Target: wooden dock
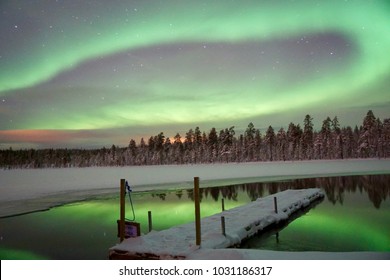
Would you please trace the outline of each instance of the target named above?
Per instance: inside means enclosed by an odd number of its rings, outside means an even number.
[[[320,189],[314,188],[313,189],[293,190],[288,190],[262,198],[248,204],[224,211],[220,213],[201,219],[201,235],[200,246],[196,240],[195,222],[181,225],[157,232],[153,231],[145,235],[133,238],[126,239],[109,249],[109,259],[186,259],[196,252],[201,249],[218,249],[235,247],[241,244],[241,242],[257,234],[265,231],[274,225],[287,221],[292,214],[311,205],[313,203],[323,198],[324,194]]]

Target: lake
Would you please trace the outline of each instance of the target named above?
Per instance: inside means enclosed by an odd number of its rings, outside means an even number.
[[[324,200],[283,228],[277,228],[249,240],[241,246],[245,248],[285,251],[323,251],[332,252],[365,251],[390,252],[390,175],[365,175],[302,179],[257,183],[229,185],[201,189],[201,216],[207,216],[221,211],[221,201],[223,197],[226,209],[242,205],[261,197],[288,189],[297,189],[319,187],[327,194]],[[45,211],[0,219],[0,259],[107,259],[109,248],[118,243],[117,232],[117,220],[119,216],[119,199],[117,194],[110,194],[91,200],[68,204]],[[193,191],[187,189],[141,192],[132,193],[131,196],[134,207],[135,217],[133,215],[128,197],[126,203],[126,218],[135,220],[141,223],[141,230],[144,234],[148,232],[148,211],[152,211],[153,230],[161,230],[176,225],[194,221]]]

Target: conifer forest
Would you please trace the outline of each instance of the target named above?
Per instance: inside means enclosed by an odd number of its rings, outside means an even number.
[[[163,132],[146,139],[142,138],[138,143],[131,138],[127,147],[120,147],[113,145],[109,148],[91,149],[29,149],[13,150],[12,148],[0,150],[0,167],[4,169],[19,168],[54,168],[108,166],[158,165],[175,164],[187,164],[276,161],[365,158],[388,158],[390,154],[390,118],[379,120],[370,109],[363,120],[361,125],[353,128],[349,126],[341,128],[337,117],[332,118],[328,117],[324,120],[319,130],[314,129],[311,115],[306,115],[302,125],[291,123],[286,127],[276,130],[270,125],[264,132],[256,128],[253,123],[249,123],[243,133],[237,134],[234,126],[217,131],[214,127],[207,131],[201,131],[199,127],[189,129],[184,135],[177,134],[172,138],[166,137]]]

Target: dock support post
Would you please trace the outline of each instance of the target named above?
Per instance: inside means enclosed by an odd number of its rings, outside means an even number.
[[[225,220],[225,217],[223,216],[221,216],[221,223],[222,233],[225,237],[226,235]]]
[[[122,242],[125,238],[125,198],[126,194],[125,183],[125,179],[121,179],[120,182],[120,215],[119,230],[120,242]]]
[[[222,203],[222,211],[225,211],[225,205],[223,197],[221,201]]]
[[[274,207],[276,215],[278,212],[277,202],[277,198],[275,196],[274,198]]]
[[[199,246],[201,245],[201,230],[200,211],[200,207],[199,188],[199,177],[194,177],[194,192],[195,212],[195,220],[196,240],[196,245]]]
[[[148,220],[149,232],[153,231],[152,230],[152,212],[150,211],[148,211]]]

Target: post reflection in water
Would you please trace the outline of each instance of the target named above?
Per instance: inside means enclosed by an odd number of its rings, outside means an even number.
[[[338,203],[342,205],[344,202],[345,192],[352,193],[358,192],[361,193],[367,193],[369,199],[375,208],[379,209],[383,201],[390,197],[390,175],[362,175],[357,176],[325,177],[317,178],[297,179],[293,180],[274,182],[249,183],[226,186],[205,188],[200,189],[200,197],[210,197],[215,201],[219,201],[220,198],[237,201],[239,193],[246,192],[251,201],[253,201],[260,197],[290,189],[322,188],[325,191],[327,200],[334,204]],[[152,197],[159,197],[164,201],[168,193],[163,192],[161,193],[151,193]],[[191,189],[185,191],[189,199],[193,201],[193,193]],[[176,195],[180,200],[183,196],[183,190],[177,190]]]
[[[201,213],[202,217],[221,212],[221,200],[224,199],[225,208],[228,209],[242,205],[261,197],[288,189],[297,189],[319,187],[327,194],[324,200],[312,208],[298,214],[297,218],[283,228],[276,228],[245,243],[242,247],[272,250],[291,251],[386,251],[390,253],[390,175],[369,175],[365,176],[357,176],[301,179],[275,182],[253,183],[206,188],[200,189]],[[0,259],[30,259],[106,259],[109,248],[118,242],[116,221],[119,216],[119,199],[117,195],[112,195],[93,200],[69,204],[46,211],[0,219]],[[148,211],[152,212],[154,230],[162,230],[177,225],[194,221],[193,190],[173,190],[165,191],[132,193],[137,220],[141,225],[142,234],[146,234],[148,230]]]

